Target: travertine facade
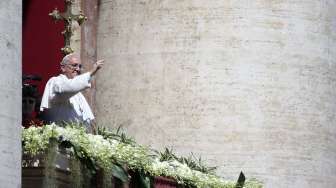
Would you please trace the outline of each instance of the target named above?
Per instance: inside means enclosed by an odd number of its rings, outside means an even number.
[[[219,0],[207,1],[199,0],[100,0],[98,38],[98,58],[105,58],[107,63],[97,79],[97,117],[99,124],[117,127],[121,125],[140,142],[159,148],[170,145],[180,154],[196,153],[201,155],[213,165],[219,166],[219,174],[225,178],[235,179],[242,169],[248,177],[257,177],[265,182],[266,187],[334,187],[336,183],[336,101],[336,11],[336,1],[332,0],[317,1],[313,0],[298,1],[280,0],[233,1]]]
[[[80,54],[80,46],[81,46],[80,42],[81,34],[81,30],[79,25],[76,20],[72,22],[73,36],[71,37],[70,44],[71,42],[71,47],[76,53]],[[74,1],[72,10],[73,14],[79,14],[79,13],[81,9],[81,0],[78,0]]]
[[[21,59],[21,22],[22,14],[21,12],[22,0],[16,0],[4,1],[4,0],[0,2],[0,58],[1,56],[0,64],[1,68],[0,81],[0,99],[1,97],[0,113],[0,187],[7,188],[21,188],[21,108]]]

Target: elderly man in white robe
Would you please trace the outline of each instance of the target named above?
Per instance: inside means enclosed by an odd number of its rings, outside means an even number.
[[[80,58],[77,54],[72,53],[64,57],[61,63],[61,74],[58,76],[50,78],[45,87],[44,93],[42,99],[40,109],[43,113],[43,119],[49,122],[53,122],[61,124],[65,122],[71,123],[69,122],[84,124],[89,132],[93,131],[90,126],[94,116],[85,98],[81,92],[87,88],[91,87],[92,76],[96,74],[98,70],[102,67],[104,60],[100,60],[96,62],[91,70],[83,74],[80,74],[82,66]]]

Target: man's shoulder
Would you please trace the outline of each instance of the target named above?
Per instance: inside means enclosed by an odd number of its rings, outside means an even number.
[[[63,81],[61,80],[63,79],[61,74],[57,76],[54,76],[50,78],[49,79],[46,84],[46,85],[51,86],[52,86]]]
[[[59,80],[64,79],[64,75],[60,74],[61,75],[50,77],[52,78],[49,78],[48,82]]]

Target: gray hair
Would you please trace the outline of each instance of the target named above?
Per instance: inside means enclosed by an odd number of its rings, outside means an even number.
[[[62,60],[60,64],[63,65],[65,65],[69,63],[72,58],[76,58],[80,59],[79,55],[75,53],[71,53],[67,55],[62,59]]]

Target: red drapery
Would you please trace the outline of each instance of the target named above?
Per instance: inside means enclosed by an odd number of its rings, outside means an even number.
[[[42,81],[36,82],[37,83],[40,95],[43,92],[45,84],[49,78],[59,73],[59,63],[62,58],[62,54],[60,50],[64,45],[64,40],[61,33],[64,29],[64,24],[61,22],[54,22],[48,14],[55,8],[63,12],[65,5],[64,0],[23,0],[23,27],[22,42],[23,40],[22,49],[22,70],[23,74],[35,74],[42,77]]]

